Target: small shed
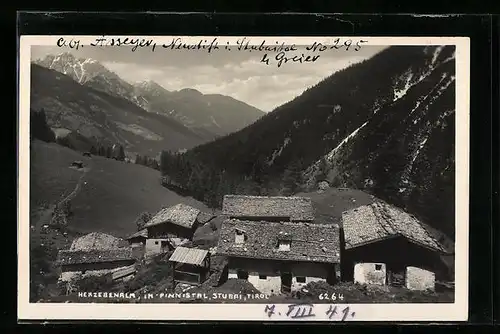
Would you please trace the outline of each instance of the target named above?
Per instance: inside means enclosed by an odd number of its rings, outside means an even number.
[[[180,283],[194,285],[200,285],[208,278],[210,271],[210,256],[209,251],[195,248],[190,248],[179,246],[175,250],[168,260],[172,264],[173,274],[173,282],[174,286]]]
[[[146,228],[144,228],[134,233],[125,239],[129,242],[130,245],[134,246],[145,245],[146,241],[148,237],[148,232]]]
[[[73,161],[71,164],[71,166],[76,168],[80,169],[84,167],[84,165],[82,161]]]

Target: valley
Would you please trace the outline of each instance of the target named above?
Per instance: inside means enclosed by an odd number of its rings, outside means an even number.
[[[400,208],[422,224],[421,235],[444,245],[448,257],[441,259],[449,271],[454,271],[455,207],[455,51],[453,46],[392,46],[365,60],[340,70],[304,90],[301,94],[267,113],[231,97],[219,94],[205,94],[191,87],[170,92],[152,80],[129,83],[97,61],[87,58],[79,59],[70,54],[50,55],[31,64],[31,103],[32,123],[30,154],[30,247],[32,254],[32,294],[36,300],[57,296],[56,255],[59,250],[68,249],[75,238],[91,233],[101,233],[124,239],[141,230],[140,220],[151,221],[151,216],[164,208],[182,204],[212,215],[209,220],[191,229],[186,247],[216,254],[224,219],[222,203],[225,195],[299,197],[311,199],[314,219],[304,223],[307,227],[317,224],[343,226],[343,214],[347,211],[383,202]],[[173,275],[166,259],[171,249],[151,259],[138,261],[134,280],[116,286],[132,292],[147,288],[160,293],[174,288],[167,278]],[[403,287],[371,290],[349,282],[338,285],[357,303],[376,297],[385,302],[407,302],[411,300],[446,302],[453,298],[447,284],[445,293],[409,292]],[[253,291],[240,278],[215,286],[225,267],[225,259],[214,255],[215,261],[209,279],[194,290],[200,292],[218,292]],[[166,242],[159,237],[145,237],[164,252]],[[330,285],[307,285],[324,293],[331,293]],[[298,296],[290,294],[275,300],[294,300]],[[63,223],[53,223],[61,211]],[[276,59],[283,67],[288,61]],[[246,233],[238,230],[235,237],[242,235]],[[317,252],[324,257],[324,247]],[[260,248],[256,240],[254,250]]]

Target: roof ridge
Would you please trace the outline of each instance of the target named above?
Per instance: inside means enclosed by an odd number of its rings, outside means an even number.
[[[380,203],[374,202],[373,205],[369,205],[369,206],[372,210],[377,221],[377,222],[387,234],[392,235],[399,233],[394,227],[393,223],[390,221],[390,217],[388,215],[384,215],[383,210],[384,209]],[[390,227],[390,231],[388,228],[386,227]]]
[[[338,227],[338,224],[315,223],[308,221],[303,222],[301,221],[279,221],[281,222],[262,220],[244,220],[233,218],[226,218],[223,222],[239,223],[243,224],[247,224],[258,225],[264,223],[268,225],[276,225],[299,226],[305,226],[309,227],[314,226],[318,227],[333,228]]]
[[[224,198],[233,198],[237,197],[246,198],[251,198],[270,199],[302,199],[311,200],[311,198],[306,196],[270,196],[250,195],[240,195],[230,194],[228,195],[224,195]]]

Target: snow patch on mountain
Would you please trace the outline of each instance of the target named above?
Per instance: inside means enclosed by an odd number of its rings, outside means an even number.
[[[399,99],[404,96],[409,89],[412,85],[411,81],[413,77],[413,73],[411,71],[407,71],[409,72],[405,73],[404,78],[403,77],[404,84],[402,88],[400,89],[395,89],[394,92],[394,97],[393,101],[395,101]]]
[[[217,122],[213,116],[211,114],[210,118],[213,124],[218,127],[221,128],[221,127]]]
[[[339,149],[351,139],[354,138],[359,131],[368,124],[368,121],[367,121],[364,123],[359,127],[342,140],[335,148],[326,155],[326,158],[330,161],[332,161],[335,155]]]
[[[283,142],[283,143],[278,150],[275,150],[272,155],[267,164],[270,165],[271,165],[274,163],[275,159],[279,157],[282,153],[285,148],[290,144],[292,138],[286,137]]]

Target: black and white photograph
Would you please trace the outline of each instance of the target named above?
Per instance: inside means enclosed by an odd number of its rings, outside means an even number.
[[[19,303],[31,316],[40,311],[44,318],[122,317],[149,320],[177,319],[286,320],[460,320],[466,318],[468,291],[468,188],[469,46],[467,38],[316,37],[58,36],[21,36],[20,67],[20,158],[19,257]]]

